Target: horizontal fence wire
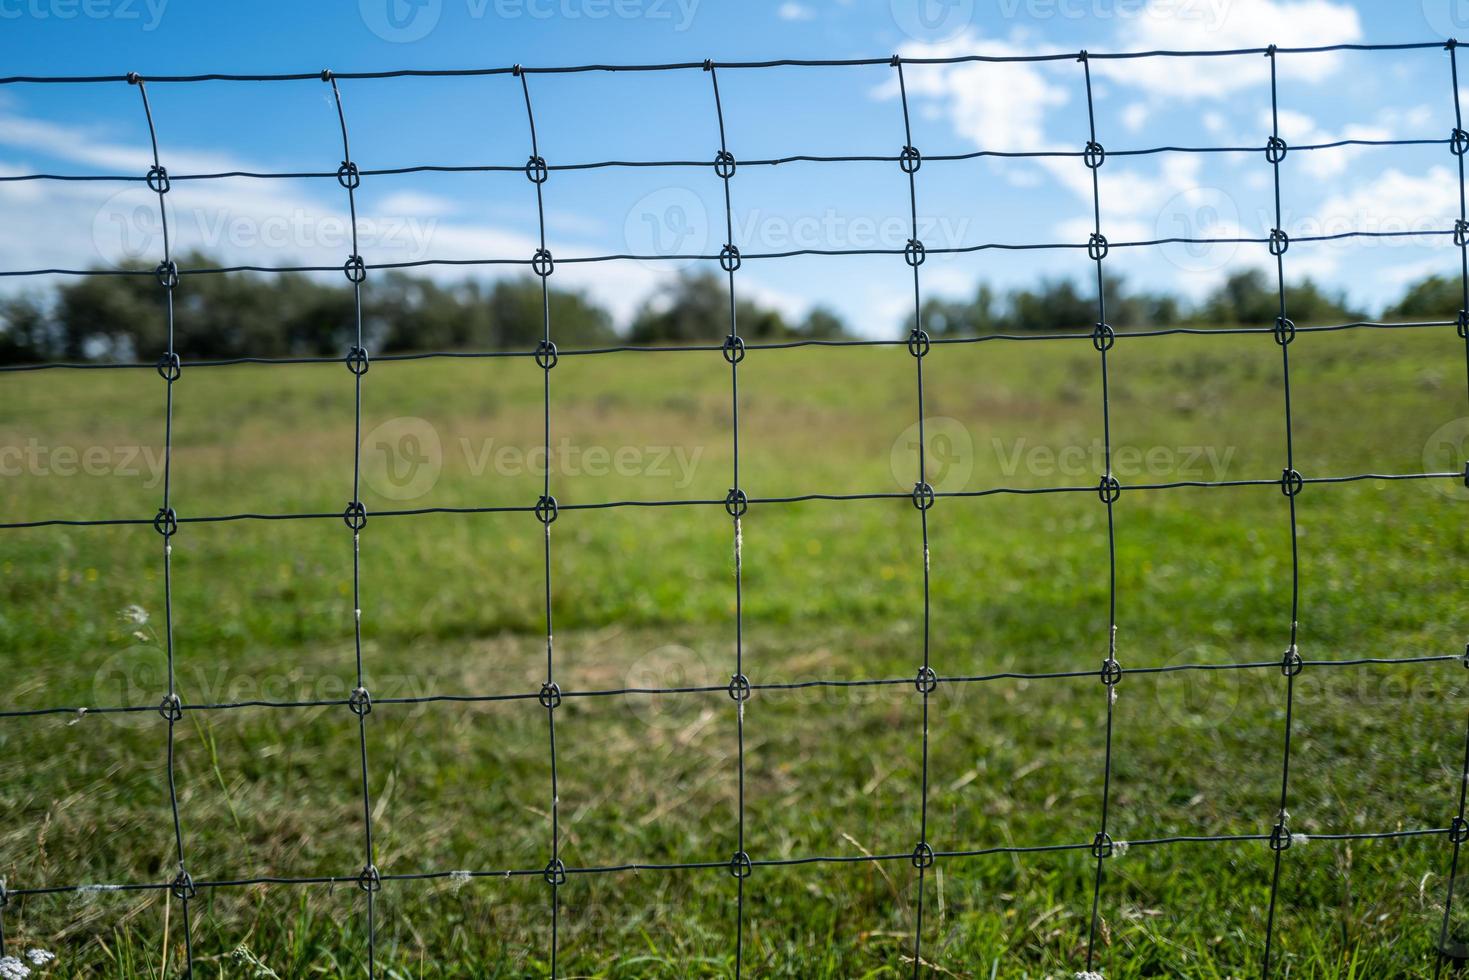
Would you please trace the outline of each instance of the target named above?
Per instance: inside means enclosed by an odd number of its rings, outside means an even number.
[[[186,976],[195,966],[189,906],[202,889],[354,884],[365,894],[367,975],[378,975],[376,895],[386,883],[443,879],[540,877],[549,885],[550,973],[558,975],[560,889],[571,876],[664,871],[722,871],[735,878],[735,919],[730,928],[734,974],[744,971],[746,881],[757,869],[857,862],[910,862],[918,885],[910,967],[915,978],[931,965],[923,957],[924,878],[937,860],[1080,851],[1095,860],[1083,973],[1095,967],[1107,860],[1120,850],[1108,831],[1115,691],[1125,674],[1278,669],[1284,680],[1279,810],[1254,834],[1184,835],[1128,840],[1127,847],[1265,842],[1271,850],[1270,901],[1262,938],[1264,975],[1271,975],[1282,861],[1294,838],[1288,823],[1290,747],[1296,677],[1305,669],[1451,664],[1469,667],[1469,654],[1306,658],[1297,649],[1300,573],[1296,541],[1296,497],[1307,487],[1368,481],[1460,481],[1469,486],[1469,461],[1463,471],[1305,475],[1296,470],[1291,418],[1289,346],[1297,334],[1362,329],[1454,328],[1463,340],[1469,378],[1469,211],[1466,207],[1464,154],[1469,150],[1458,90],[1457,42],[1242,48],[1212,51],[1071,52],[1025,55],[761,61],[264,74],[0,76],[0,85],[131,84],[141,94],[153,163],[146,174],[24,174],[0,176],[0,181],[142,181],[159,196],[163,253],[157,269],[0,269],[0,277],[140,275],[156,277],[162,290],[167,342],[158,361],[15,364],[0,366],[0,373],[60,369],[156,369],[166,385],[161,507],[154,516],[66,517],[0,522],[0,529],[150,525],[161,535],[168,687],[160,705],[82,705],[0,710],[0,720],[158,711],[167,724],[167,782],[178,873],[170,880],[38,886],[0,882],[0,956],[5,952],[5,907],[14,899],[73,893],[166,891],[181,901]],[[362,650],[362,537],[370,516],[360,498],[362,405],[370,359],[362,331],[362,289],[370,271],[435,266],[527,266],[541,279],[543,338],[533,350],[433,351],[376,356],[386,362],[449,358],[531,357],[542,371],[543,447],[551,447],[551,374],[560,357],[633,353],[720,353],[730,366],[732,485],[725,498],[557,502],[547,471],[538,500],[518,505],[384,509],[375,518],[531,513],[544,526],[545,679],[539,690],[438,693],[399,697],[371,695]],[[351,498],[342,513],[178,513],[170,491],[174,388],[185,367],[174,347],[174,294],[189,276],[238,272],[330,272],[343,271],[353,290],[356,341],[343,357],[244,357],[191,361],[187,367],[345,363],[354,377],[354,454]],[[686,506],[723,508],[732,522],[735,656],[730,684],[562,690],[555,680],[552,624],[551,527],[563,512]],[[356,685],[348,698],[192,702],[177,688],[174,668],[171,539],[187,525],[248,521],[342,520],[352,532],[352,595]],[[940,500],[1059,493],[1095,494],[1107,509],[1108,625],[1100,668],[946,676],[929,659],[929,514]],[[752,508],[855,500],[907,502],[917,510],[916,546],[923,560],[922,633],[916,676],[863,679],[762,680],[746,677],[743,656],[742,522]],[[551,173],[610,168],[706,168],[709,160],[618,160],[560,163],[541,157],[529,78],[541,74],[698,71],[708,74],[719,143],[711,163],[724,195],[727,241],[717,254],[553,256],[547,245],[544,187]],[[363,867],[339,876],[192,878],[174,774],[174,728],[189,712],[344,707],[356,714],[363,811]],[[1124,667],[1118,656],[1117,537],[1113,513],[1127,495],[1185,488],[1278,488],[1286,500],[1291,560],[1291,607],[1284,653],[1279,660]],[[706,861],[568,866],[560,859],[555,710],[568,699],[726,695],[733,703],[738,803],[730,856],[712,855]],[[367,725],[375,707],[534,701],[546,710],[548,725],[548,863],[541,868],[380,870],[375,863]],[[915,787],[916,842],[911,852],[768,858],[745,850],[745,720],[747,701],[761,691],[914,686],[920,718],[921,784]],[[928,702],[938,687],[1010,680],[1058,681],[1100,679],[1106,699],[1098,827],[1090,840],[960,848],[935,847],[928,839]],[[946,345],[1030,340],[1089,342],[1099,355],[1103,463],[1097,484],[940,491],[928,484],[922,435],[924,360]],[[918,458],[913,491],[753,495],[740,483],[739,369],[749,350],[903,346],[914,360]],[[1108,354],[1117,343],[1164,336],[1270,334],[1281,349],[1285,444],[1280,477],[1122,484],[1112,473]],[[336,170],[170,174],[164,165],[146,86],[190,82],[328,82],[339,124],[344,159]],[[347,190],[353,249],[342,266],[181,268],[169,244],[166,198],[171,182],[223,179],[335,179]],[[340,82],[498,75],[516,78],[525,102],[530,152],[527,164],[420,165],[372,169],[353,161]],[[897,75],[905,143],[892,155],[800,155],[738,161],[729,148],[718,71],[889,65]],[[1269,59],[1272,132],[1260,146],[1164,146],[1105,151],[1097,131],[1090,63],[1155,58],[1249,57]],[[923,156],[914,144],[904,65],[1079,62],[1088,111],[1088,138],[1077,150],[979,151]],[[1448,51],[1455,125],[1443,139],[1343,139],[1288,147],[1278,132],[1277,59],[1335,51]],[[535,187],[539,245],[534,255],[369,264],[358,252],[355,192],[363,178],[422,173],[524,173]],[[913,238],[901,249],[816,249],[742,253],[734,243],[732,184],[738,168],[794,164],[898,163],[908,187]],[[1457,159],[1459,215],[1452,228],[1409,232],[1357,231],[1289,238],[1281,228],[1280,170],[1289,150],[1446,145]],[[983,158],[1080,157],[1091,171],[1093,229],[1087,242],[1001,243],[927,249],[917,236],[918,172],[924,162],[958,162]],[[626,261],[716,261],[728,278],[729,331],[722,344],[623,345],[557,350],[548,283],[556,265]],[[735,276],[745,260],[782,259],[802,255],[901,255],[912,271],[915,321],[907,338],[752,341],[739,335]],[[1103,232],[1099,172],[1106,159],[1163,153],[1261,153],[1273,170],[1275,228],[1266,237],[1180,238],[1109,242]],[[1450,238],[1459,252],[1461,309],[1454,320],[1296,325],[1287,316],[1284,256],[1290,244],[1387,237]],[[1083,248],[1096,266],[1097,322],[1051,333],[931,337],[923,329],[920,267],[928,254]],[[1151,247],[1174,243],[1266,245],[1277,269],[1278,314],[1271,324],[1216,328],[1177,327],[1115,331],[1107,322],[1103,261],[1112,248]],[[1440,946],[1447,935],[1462,844],[1468,839],[1469,725],[1466,721],[1465,756],[1456,807],[1446,827],[1311,834],[1312,839],[1347,841],[1442,836],[1451,844]]]

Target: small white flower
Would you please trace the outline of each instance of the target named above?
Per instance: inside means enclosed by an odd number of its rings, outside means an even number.
[[[1113,845],[1113,852],[1115,856],[1120,857],[1125,855],[1130,847],[1129,842],[1125,841],[1115,841]]]
[[[131,604],[120,611],[119,615],[125,621],[140,625],[148,623],[149,615],[146,609],[137,604]]]
[[[25,953],[26,957],[33,965],[42,966],[47,964],[56,960],[56,954],[44,949],[38,948],[32,948]]]
[[[26,966],[17,958],[13,956],[6,956],[0,959],[0,980],[26,980],[31,974],[30,968]]]
[[[1310,839],[1308,835],[1301,833],[1292,833],[1290,837],[1292,845],[1304,845],[1308,843]]]
[[[1079,971],[1074,974],[1074,980],[1104,980],[1103,976],[1100,972],[1086,971]]]

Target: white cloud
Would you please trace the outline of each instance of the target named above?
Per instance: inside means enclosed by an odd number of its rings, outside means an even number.
[[[1315,209],[1309,234],[1335,234],[1347,231],[1443,231],[1451,228],[1458,215],[1458,176],[1446,166],[1434,166],[1423,175],[1407,174],[1395,168],[1390,168],[1349,192],[1331,196]]]
[[[1126,18],[1121,38],[1127,50],[1183,49],[1210,50],[1263,47],[1272,43],[1282,46],[1322,46],[1359,41],[1363,33],[1358,12],[1347,4],[1320,0],[1150,0],[1137,15]],[[1238,56],[1210,58],[1177,58],[1159,57],[1118,61],[1098,60],[1091,65],[1094,74],[1120,83],[1144,88],[1156,96],[1186,99],[1223,98],[1248,86],[1268,86],[1268,66],[1262,56]],[[1338,70],[1343,60],[1338,52],[1277,56],[1278,77],[1318,83]]]
[[[235,178],[175,182],[166,198],[173,255],[197,249],[229,265],[340,267],[351,249],[352,222],[337,182]],[[141,182],[0,182],[0,198],[11,233],[0,238],[0,269],[73,268],[162,260],[163,248],[158,219],[158,197]],[[453,220],[463,210],[449,199],[411,189],[360,195],[357,227],[360,252],[369,264],[432,259],[463,260],[529,256],[539,244],[531,234],[494,225]],[[103,141],[96,131],[7,114],[0,117],[0,145],[110,172],[143,173],[152,162],[148,151]],[[555,275],[557,284],[586,289],[622,323],[627,323],[644,296],[678,272],[672,263],[559,263]],[[257,169],[237,159],[170,145],[167,161],[177,174]],[[413,269],[414,274],[445,281],[524,274],[522,266],[434,266]],[[556,248],[557,256],[597,254],[606,250],[570,234]],[[31,173],[37,169],[18,158],[0,159],[0,174]],[[789,297],[765,291],[774,305],[788,313],[799,304]],[[15,277],[0,284],[6,290],[33,288],[41,281]]]
[[[415,191],[395,191],[384,196],[378,205],[379,210],[391,214],[433,216],[439,216],[453,213],[456,207],[455,203],[447,198]]]
[[[1392,138],[1392,132],[1387,126],[1355,123],[1346,125],[1340,132],[1332,133],[1321,129],[1312,117],[1294,110],[1282,109],[1279,113],[1279,126],[1282,139],[1291,147],[1334,143],[1346,139],[1383,140]],[[1300,150],[1297,159],[1304,172],[1315,178],[1326,179],[1337,177],[1346,171],[1353,160],[1371,148],[1359,146],[1346,146],[1311,150]],[[1271,112],[1267,109],[1260,113],[1260,125],[1267,133],[1272,123]]]
[[[107,142],[95,128],[67,126],[8,113],[0,116],[0,144],[43,153],[61,160],[131,175],[143,175],[152,164],[151,150],[142,145],[134,146]],[[251,168],[218,154],[170,149],[166,163],[171,173],[208,173]]]
[[[936,99],[956,132],[979,149],[1009,151],[1055,148],[1044,139],[1046,112],[1067,103],[1072,95],[1066,88],[1053,83],[1035,66],[1021,63],[997,64],[962,64],[925,66],[904,76],[910,100]],[[902,56],[939,58],[970,54],[1009,56],[1026,52],[1007,42],[983,39],[967,32],[957,38],[938,44],[912,43],[899,50]],[[896,98],[900,91],[895,77],[875,90],[880,98]]]
[[[1125,127],[1132,132],[1136,132],[1142,129],[1150,115],[1149,107],[1145,103],[1139,102],[1134,102],[1125,107],[1122,113],[1122,120]]]
[[[816,19],[816,11],[811,7],[801,3],[793,2],[785,2],[777,9],[777,16],[781,19],[787,21],[808,21]]]

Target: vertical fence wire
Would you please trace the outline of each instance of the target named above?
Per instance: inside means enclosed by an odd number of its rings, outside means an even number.
[[[543,527],[543,564],[546,660],[545,678],[538,699],[547,713],[551,792],[551,856],[543,875],[551,890],[551,924],[550,975],[554,979],[558,972],[559,940],[559,888],[566,883],[565,867],[560,856],[559,791],[556,744],[555,712],[562,702],[561,692],[554,676],[551,541],[551,526],[560,512],[550,484],[551,454],[550,375],[558,360],[557,349],[552,339],[548,280],[554,269],[553,255],[547,247],[543,186],[550,170],[539,152],[537,131],[526,73],[516,66],[515,73],[520,79],[531,142],[531,153],[525,171],[535,188],[538,226],[538,247],[532,258],[532,269],[541,281],[542,338],[538,345],[535,359],[542,372],[543,443],[545,466],[541,495],[535,512]]]
[[[160,160],[156,128],[144,78],[133,73],[128,79],[138,88],[146,120],[153,163],[147,175],[147,184],[158,196],[163,255],[155,274],[165,296],[166,344],[156,368],[166,384],[163,462],[162,501],[153,526],[163,537],[163,565],[167,692],[158,710],[168,725],[166,760],[168,788],[178,870],[170,886],[170,896],[180,900],[185,938],[185,976],[192,976],[193,958],[189,903],[196,892],[186,868],[176,781],[175,752],[175,726],[182,717],[182,703],[176,685],[171,567],[172,539],[178,528],[177,515],[171,504],[171,479],[173,387],[181,375],[181,364],[174,347],[174,292],[179,280],[177,268],[172,259],[165,196],[170,188],[169,175]]]
[[[352,251],[343,269],[353,289],[354,313],[354,341],[345,361],[354,378],[354,429],[352,495],[343,519],[352,532],[352,581],[355,670],[356,681],[349,705],[357,717],[363,826],[364,866],[358,877],[359,888],[366,893],[368,977],[376,977],[376,897],[381,888],[381,876],[375,864],[370,779],[366,733],[367,716],[371,713],[372,701],[365,679],[362,646],[361,555],[361,532],[367,522],[367,512],[361,498],[362,384],[370,363],[368,352],[364,344],[362,302],[362,284],[366,276],[366,268],[360,252],[355,191],[360,185],[360,172],[351,155],[343,102],[336,78],[330,70],[324,70],[321,78],[330,84],[341,134],[343,161],[338,170],[338,180],[348,193]]]
[[[1103,266],[1109,247],[1100,225],[1099,171],[1105,159],[1105,150],[1097,140],[1094,100],[1088,52],[1082,51],[1078,59],[1083,66],[1087,106],[1089,137],[1082,157],[1091,174],[1094,227],[1088,243],[1088,256],[1095,264],[1098,318],[1092,333],[1093,345],[1100,355],[1103,433],[1103,471],[1097,493],[1106,507],[1108,554],[1108,619],[1107,654],[1100,671],[1106,697],[1102,798],[1099,829],[1092,842],[1091,851],[1095,864],[1086,953],[1086,971],[1091,973],[1094,962],[1096,937],[1100,916],[1100,895],[1105,860],[1112,855],[1112,842],[1108,830],[1114,713],[1117,686],[1123,672],[1116,656],[1117,615],[1117,573],[1114,505],[1120,497],[1120,485],[1112,471],[1109,379],[1107,353],[1115,341],[1115,332],[1107,322]]]
[[[912,500],[919,513],[923,565],[922,624],[922,662],[914,682],[921,698],[921,769],[919,835],[912,856],[912,862],[918,872],[913,960],[913,977],[918,977],[922,968],[922,944],[926,871],[935,861],[934,851],[927,838],[929,767],[930,696],[937,687],[937,677],[931,666],[930,649],[931,626],[930,607],[930,550],[928,512],[937,497],[926,479],[925,420],[923,360],[931,350],[930,339],[923,329],[919,268],[925,260],[925,247],[919,238],[916,199],[916,172],[921,166],[921,153],[914,145],[902,58],[894,54],[890,65],[897,71],[903,116],[905,143],[900,155],[900,167],[907,174],[911,234],[904,251],[905,260],[912,270],[914,310],[914,324],[908,340],[908,349],[915,362],[916,389],[918,470]]]
[[[719,147],[715,159],[715,173],[721,180],[724,203],[726,238],[720,254],[720,264],[728,279],[728,312],[729,332],[721,348],[724,357],[730,366],[732,485],[726,496],[725,508],[733,523],[735,606],[735,670],[728,687],[728,693],[736,703],[737,767],[737,812],[736,849],[730,861],[730,871],[736,881],[735,977],[743,976],[743,956],[745,882],[753,868],[745,846],[745,710],[751,694],[751,685],[743,670],[742,520],[748,509],[748,500],[740,482],[740,445],[738,367],[745,354],[744,342],[738,331],[735,274],[741,263],[739,247],[734,240],[731,181],[737,170],[737,161],[729,151],[717,72],[712,62],[706,62],[704,67],[710,78],[719,136]]]
[[[1286,678],[1286,693],[1279,807],[1269,838],[1273,856],[1263,962],[1263,974],[1268,977],[1270,972],[1283,854],[1291,846],[1292,837],[1289,825],[1288,797],[1295,682],[1304,665],[1298,651],[1298,632],[1300,577],[1296,498],[1303,486],[1303,479],[1294,466],[1289,347],[1295,335],[1294,323],[1288,318],[1283,257],[1289,246],[1289,237],[1282,227],[1280,167],[1289,149],[1279,134],[1277,47],[1271,44],[1266,52],[1270,67],[1271,135],[1267,143],[1267,161],[1272,165],[1275,226],[1270,232],[1268,247],[1276,262],[1278,311],[1274,328],[1274,339],[1281,349],[1286,462],[1281,478],[1281,489],[1288,501],[1291,556],[1291,588],[1289,645],[1282,659],[1281,669]]]
[[[1464,130],[1457,66],[1457,41],[1452,39],[1445,46],[1449,56],[1455,121],[1449,143],[1450,149],[1456,158],[1458,172],[1457,191],[1459,210],[1456,226],[1456,244],[1459,252],[1461,305],[1457,318],[1457,332],[1465,340],[1466,368],[1466,382],[1469,382],[1469,298],[1469,214],[1466,210],[1465,169],[1464,155],[1469,151],[1469,133]],[[1462,845],[1469,837],[1469,823],[1466,819],[1466,805],[1469,801],[1469,722],[1466,722],[1465,749],[1463,765],[1460,771],[1456,810],[1450,824],[1451,858],[1447,877],[1443,916],[1435,957],[1434,978],[1440,977],[1449,951],[1449,933]],[[1465,645],[1465,664],[1469,667],[1469,645]]]

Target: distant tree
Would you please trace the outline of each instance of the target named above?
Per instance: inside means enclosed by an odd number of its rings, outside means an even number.
[[[533,276],[497,280],[490,293],[488,301],[495,347],[509,349],[533,348],[543,339],[545,331],[544,308],[541,281]],[[615,337],[610,314],[582,292],[552,288],[548,294],[552,340],[560,347],[605,344]]]
[[[0,364],[36,363],[53,359],[63,356],[60,340],[56,333],[54,322],[39,298],[29,295],[19,295],[0,302]]]
[[[672,342],[707,342],[721,339],[729,333],[729,298],[727,282],[714,272],[682,274],[645,301],[635,317],[628,336],[631,342],[641,344]],[[819,307],[812,310],[801,324],[791,327],[779,312],[740,295],[737,290],[735,310],[739,334],[746,339],[770,340],[843,336],[846,331],[839,318],[829,310]]]
[[[972,299],[966,301],[935,297],[924,300],[920,313],[924,331],[933,337],[954,336],[973,336],[1003,332],[1012,324],[999,308],[999,299],[990,285],[981,282]],[[904,333],[912,332],[913,318],[909,315]]]
[[[371,332],[384,351],[417,351],[491,348],[497,346],[488,296],[479,283],[472,280],[445,286],[395,270],[373,283],[372,288],[364,291],[365,311],[371,322]]]
[[[1261,269],[1248,269],[1234,273],[1209,295],[1191,318],[1202,325],[1220,326],[1269,324],[1274,322],[1280,310],[1279,290],[1274,278]],[[1295,322],[1321,324],[1365,319],[1364,313],[1351,307],[1344,294],[1328,295],[1307,277],[1295,285],[1287,284],[1285,294],[1287,315]]]
[[[1384,319],[1399,320],[1429,319],[1433,320],[1454,319],[1464,304],[1462,286],[1458,278],[1451,279],[1443,276],[1431,275],[1410,285],[1401,299],[1383,312]]]
[[[809,311],[801,324],[796,328],[796,332],[800,337],[808,339],[839,339],[846,335],[845,324],[835,312],[823,306],[815,306]]]

